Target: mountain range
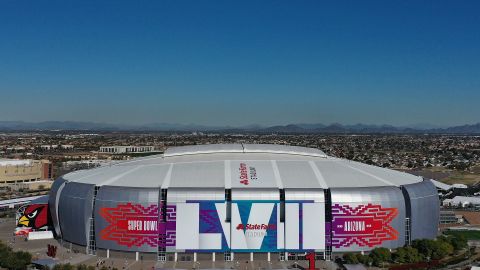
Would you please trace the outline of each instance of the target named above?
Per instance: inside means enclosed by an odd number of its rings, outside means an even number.
[[[421,134],[425,133],[434,134],[480,134],[480,123],[467,125],[463,125],[448,127],[439,127],[427,124],[418,124],[410,126],[376,125],[360,124],[350,125],[346,125],[335,123],[327,125],[323,124],[292,124],[271,126],[251,125],[238,127],[226,126],[210,126],[191,124],[155,123],[139,125],[114,124],[91,122],[67,121],[26,122],[20,121],[0,121],[0,131],[6,132],[21,131],[106,131],[139,131],[190,132],[196,131],[203,132],[216,132],[233,133],[237,132],[256,133],[307,134],[317,133],[340,134],[359,134],[376,133],[393,134],[397,133],[404,134]]]

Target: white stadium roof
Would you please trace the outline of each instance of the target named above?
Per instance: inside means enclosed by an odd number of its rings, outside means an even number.
[[[330,157],[318,149],[291,146],[250,144],[219,144],[215,145],[187,146],[170,148],[162,155],[157,155],[120,162],[94,169],[77,171],[64,175],[63,179],[68,181],[99,185],[142,187],[185,188],[240,188],[244,189],[257,188],[326,188],[351,187],[399,186],[421,182],[424,178],[405,173],[342,159]],[[248,186],[241,182],[247,176]]]

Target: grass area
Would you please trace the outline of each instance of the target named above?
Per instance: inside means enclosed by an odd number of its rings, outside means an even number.
[[[444,179],[440,180],[443,182],[448,184],[452,184],[456,183],[463,184],[472,185],[478,182],[480,182],[480,173],[476,173],[460,171],[452,171],[452,174]]]
[[[468,240],[480,240],[480,231],[462,231],[446,230],[444,233],[444,234],[456,236],[462,236],[466,238]]]
[[[480,166],[473,166],[470,171],[460,171],[437,167],[425,168],[418,171],[417,170],[415,174],[421,175],[425,177],[434,179],[442,182],[448,184],[454,184],[456,183],[461,184],[472,185],[480,181]]]

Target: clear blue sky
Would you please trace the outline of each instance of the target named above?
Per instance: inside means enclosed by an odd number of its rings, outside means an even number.
[[[419,123],[450,125],[480,122],[480,1],[334,1],[333,5],[322,1],[74,1],[35,1],[1,0],[0,8],[0,120],[19,120],[28,121],[65,120],[119,123],[142,123],[159,122],[222,125],[309,123],[363,123],[405,125]]]

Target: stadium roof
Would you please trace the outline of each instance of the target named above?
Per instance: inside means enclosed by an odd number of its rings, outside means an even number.
[[[447,191],[453,188],[453,186],[437,181],[436,180],[430,179],[430,180],[437,188]]]
[[[257,144],[221,144],[217,145],[187,146],[170,148],[162,155],[157,155],[120,162],[94,169],[77,171],[64,175],[62,178],[68,181],[85,183],[89,184],[117,186],[173,188],[236,188],[249,189],[254,188],[330,188],[353,187],[398,186],[421,182],[423,178],[409,174],[356,162],[327,156],[322,151],[310,148],[289,146]]]

